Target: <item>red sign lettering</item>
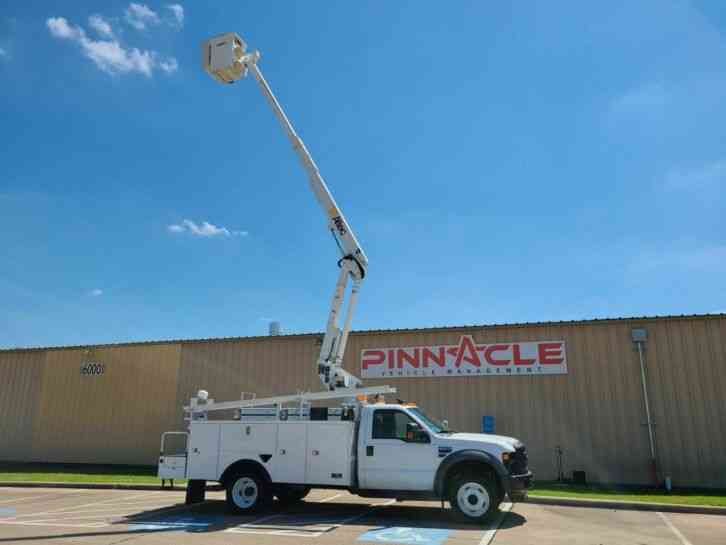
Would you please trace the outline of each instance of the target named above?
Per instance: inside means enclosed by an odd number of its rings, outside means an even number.
[[[534,358],[530,359],[523,359],[520,354],[520,346],[518,343],[512,345],[513,361],[514,365],[530,365],[534,364],[536,360]]]
[[[489,346],[485,349],[484,356],[486,360],[489,364],[499,366],[507,365],[512,361],[508,359],[496,359],[491,355],[495,352],[500,352],[508,350],[509,346],[508,344],[496,344]]]
[[[535,341],[500,343],[489,344],[476,342],[472,335],[462,335],[457,345],[445,345],[368,349],[361,351],[361,369],[363,378],[454,376],[528,376],[540,374],[567,374],[566,350],[565,341]]]
[[[564,343],[556,342],[558,343],[540,343],[538,349],[539,363],[545,365],[557,365],[563,363],[564,359],[562,356]]]

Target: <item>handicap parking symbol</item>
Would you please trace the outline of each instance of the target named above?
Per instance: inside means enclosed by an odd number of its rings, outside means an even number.
[[[446,539],[450,533],[450,530],[440,529],[418,528],[406,527],[389,527],[376,530],[370,530],[360,535],[356,541],[411,545],[441,545]]]
[[[173,530],[184,530],[188,532],[200,532],[205,530],[217,521],[213,518],[207,517],[183,517],[181,518],[166,518],[159,520],[132,521],[127,524],[131,530],[144,531]]]

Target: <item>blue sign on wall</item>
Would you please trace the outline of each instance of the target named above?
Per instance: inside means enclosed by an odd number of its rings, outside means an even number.
[[[482,433],[495,434],[495,420],[494,416],[482,416]]]
[[[363,541],[381,543],[390,543],[406,545],[442,545],[449,535],[451,530],[441,529],[403,527],[389,527],[387,528],[373,530],[363,533],[358,537],[357,541]]]

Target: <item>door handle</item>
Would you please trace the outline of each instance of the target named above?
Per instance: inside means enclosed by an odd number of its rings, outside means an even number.
[[[374,446],[369,445],[367,446],[366,447],[366,456],[373,456],[374,454]]]
[[[318,450],[312,450],[312,455],[314,456],[318,456],[320,454]]]

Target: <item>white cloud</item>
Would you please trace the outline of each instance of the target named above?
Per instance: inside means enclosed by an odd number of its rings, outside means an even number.
[[[52,35],[56,38],[78,40],[83,36],[83,31],[78,27],[72,28],[64,17],[52,18],[47,19],[46,23]]]
[[[167,58],[169,59],[159,61],[158,65],[161,70],[167,73],[171,73],[175,72],[178,68],[178,61],[173,57]]]
[[[666,175],[665,182],[665,188],[675,190],[691,190],[716,188],[720,185],[726,186],[726,160],[706,164],[694,169],[686,170],[673,170]]]
[[[2,48],[0,48],[0,57],[5,58],[9,57],[8,56],[8,54],[6,50]]]
[[[180,4],[167,4],[167,9],[171,11],[174,20],[175,26],[182,27],[184,23],[184,7]]]
[[[137,72],[149,77],[153,74],[154,69],[158,68],[167,73],[174,72],[178,66],[177,60],[172,57],[165,59],[160,59],[157,52],[135,48],[124,48],[117,39],[103,40],[94,40],[88,37],[82,27],[70,25],[66,19],[62,17],[47,18],[46,24],[52,36],[61,39],[67,39],[77,43],[81,48],[84,55],[94,62],[97,67],[110,75],[114,75]]]
[[[89,296],[96,297],[100,296],[103,294],[103,290],[102,290],[98,288],[91,290],[88,294]]]
[[[125,21],[138,30],[145,30],[148,25],[156,25],[160,23],[160,19],[157,13],[144,4],[130,3],[125,12]]]
[[[114,38],[113,30],[110,23],[100,15],[96,14],[90,16],[88,20],[89,26],[95,30],[101,37],[110,38]]]
[[[172,224],[166,227],[168,231],[174,233],[188,233],[194,236],[203,237],[220,237],[243,236],[247,236],[249,232],[243,231],[231,230],[225,227],[216,226],[204,220],[199,224],[189,219],[185,219],[179,224]]]

